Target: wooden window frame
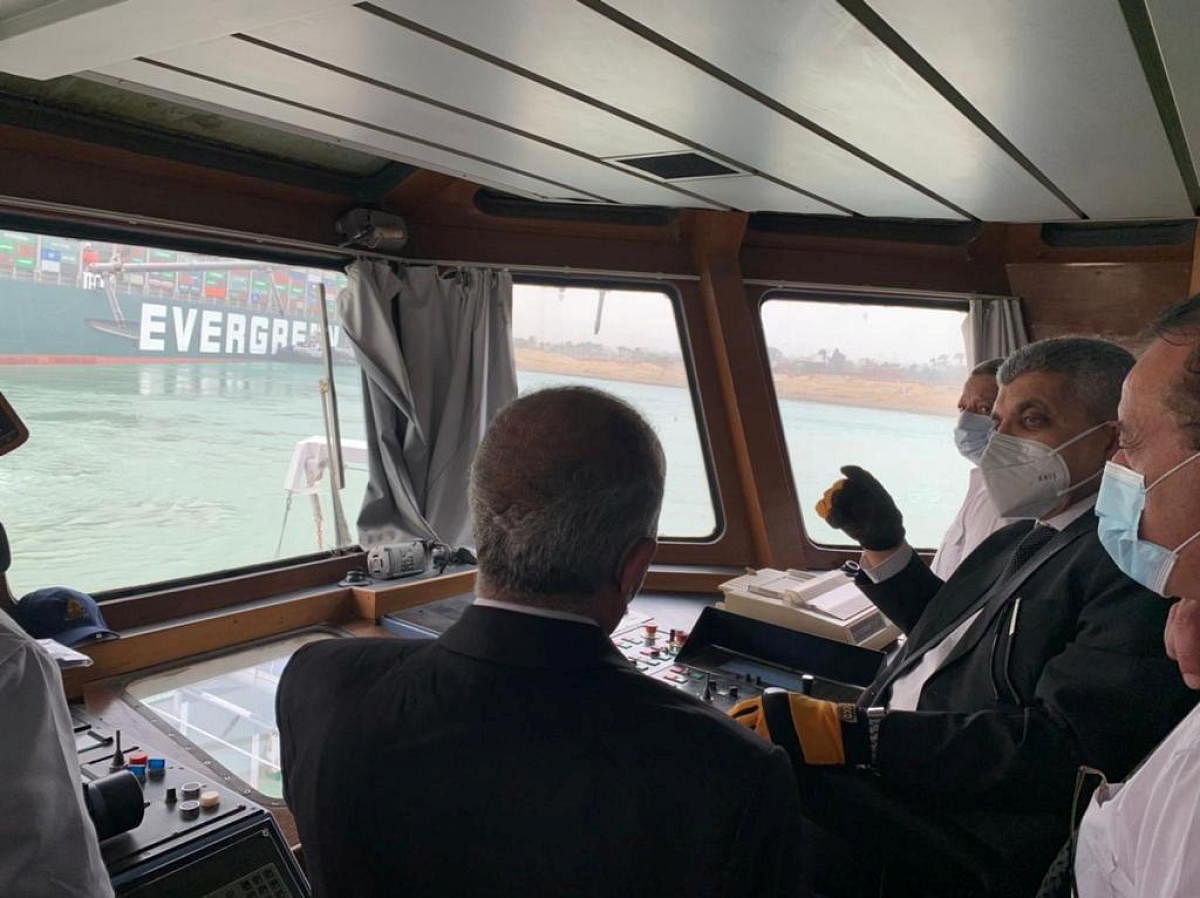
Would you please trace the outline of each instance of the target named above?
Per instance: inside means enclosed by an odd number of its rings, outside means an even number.
[[[790,548],[797,560],[796,566],[817,569],[830,569],[850,560],[857,561],[862,550],[852,544],[836,545],[818,543],[810,536],[805,525],[800,497],[793,476],[790,456],[772,370],[770,366],[762,323],[762,307],[769,300],[783,300],[907,308],[969,311],[969,298],[937,297],[917,291],[874,291],[868,288],[814,285],[810,287],[800,286],[762,286],[748,290],[749,303],[754,312],[755,324],[761,346],[771,410],[771,423],[784,453],[785,470],[781,472],[795,509],[797,525],[797,538]],[[922,556],[932,556],[934,548],[923,548],[915,550]]]

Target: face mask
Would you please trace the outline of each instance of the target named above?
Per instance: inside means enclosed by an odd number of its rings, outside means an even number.
[[[1143,476],[1126,467],[1110,461],[1106,465],[1095,510],[1099,520],[1098,533],[1101,542],[1120,570],[1137,582],[1164,597],[1168,580],[1182,550],[1200,536],[1199,531],[1172,550],[1138,537],[1141,517],[1144,510],[1147,493],[1173,474],[1199,457],[1199,452],[1167,471],[1146,488]]]
[[[964,410],[960,415],[954,434],[955,443],[961,455],[974,464],[978,465],[992,435],[994,427],[991,417]]]
[[[1036,441],[999,433],[993,434],[980,460],[979,465],[987,489],[1001,517],[1037,518],[1054,509],[1063,497],[1077,487],[1101,476],[1101,470],[1077,483],[1070,483],[1070,471],[1060,453],[1064,449],[1106,426],[1107,422],[1087,429],[1054,449]]]

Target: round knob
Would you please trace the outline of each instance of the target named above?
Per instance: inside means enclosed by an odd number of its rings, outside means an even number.
[[[202,786],[197,782],[189,782],[183,784],[181,788],[183,799],[198,799],[200,795]]]
[[[220,794],[215,790],[207,790],[200,793],[198,801],[201,808],[206,809],[213,809],[219,806],[220,802]]]
[[[198,801],[194,800],[188,800],[180,803],[179,808],[180,813],[184,820],[194,820],[199,817],[200,805]]]

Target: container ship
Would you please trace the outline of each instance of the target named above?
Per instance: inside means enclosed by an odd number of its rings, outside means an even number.
[[[320,306],[322,285],[329,303],[330,337],[335,363],[353,363],[353,353],[336,320],[333,299],[348,283],[341,273],[108,243],[79,241],[11,231],[0,232],[0,364],[102,364],[237,360],[309,363],[322,361]]]

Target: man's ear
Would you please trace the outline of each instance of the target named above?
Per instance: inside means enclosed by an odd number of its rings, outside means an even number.
[[[1106,424],[1104,430],[1099,431],[1105,435],[1108,441],[1105,447],[1105,459],[1112,460],[1120,448],[1120,442],[1119,438],[1120,434],[1119,425],[1118,421],[1113,421]]]
[[[621,596],[630,598],[639,590],[657,550],[657,540],[653,538],[643,537],[634,542],[624,556],[618,575],[618,586]]]

